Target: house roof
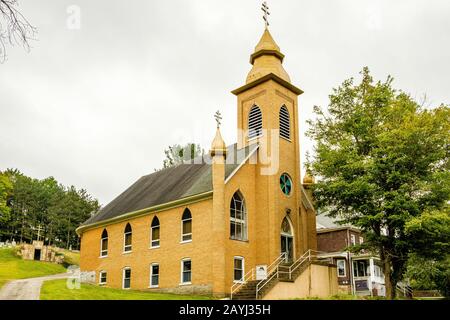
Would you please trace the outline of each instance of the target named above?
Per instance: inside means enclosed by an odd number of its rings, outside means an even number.
[[[323,232],[327,231],[343,229],[353,229],[357,230],[358,229],[354,226],[350,224],[338,224],[336,219],[327,216],[328,212],[324,211],[323,212],[319,212],[317,216],[316,217],[316,230],[319,231]]]
[[[114,218],[129,213],[174,201],[210,191],[212,191],[212,158],[208,155],[204,155],[176,166],[164,169],[142,177],[108,204],[100,209],[96,214],[84,222],[82,226],[85,226]],[[227,147],[227,155],[225,167],[225,179],[229,179],[236,171],[243,162],[258,148],[258,144],[254,144],[242,149],[237,149],[237,143]]]

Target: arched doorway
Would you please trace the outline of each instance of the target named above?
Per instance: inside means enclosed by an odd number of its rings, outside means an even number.
[[[281,253],[286,253],[287,257],[287,262],[292,262],[294,257],[294,245],[292,229],[291,224],[288,218],[286,216],[283,220],[281,227]]]

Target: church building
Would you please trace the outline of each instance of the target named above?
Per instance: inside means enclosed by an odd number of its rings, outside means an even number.
[[[301,178],[300,164],[299,115],[298,96],[304,92],[292,83],[282,64],[285,57],[271,35],[266,25],[262,37],[250,57],[251,69],[244,84],[231,92],[237,97],[237,143],[227,146],[221,136],[219,123],[208,155],[142,177],[77,229],[81,242],[80,268],[82,272],[93,272],[98,284],[116,288],[180,293],[205,294],[221,297],[237,294],[245,288],[263,297],[262,287],[266,284],[264,294],[276,298],[277,283],[269,283],[270,277],[282,278],[282,265],[292,284],[307,266],[294,269],[309,258],[310,264],[312,253],[317,249],[316,228],[316,214],[312,203],[310,187],[313,181],[310,177]],[[327,288],[325,294],[333,295],[334,281],[337,287],[336,267],[321,263],[312,270],[313,282]]]

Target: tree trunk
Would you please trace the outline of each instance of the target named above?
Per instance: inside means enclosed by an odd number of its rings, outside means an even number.
[[[380,255],[381,259],[383,262],[385,281],[386,297],[388,299],[394,300],[396,297],[396,282],[393,278],[392,269],[392,263],[391,258],[383,249],[380,250]]]

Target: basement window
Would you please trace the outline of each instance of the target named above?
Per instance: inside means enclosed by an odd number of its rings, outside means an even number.
[[[99,276],[99,284],[102,285],[106,284],[107,282],[107,272],[105,271],[100,271]]]
[[[123,289],[130,289],[131,287],[131,268],[125,268],[123,271]]]
[[[157,288],[159,285],[159,264],[155,263],[150,266],[150,287],[153,288]]]
[[[191,283],[192,269],[191,270],[192,266],[191,261],[190,259],[183,259],[181,262],[181,284],[189,284]]]

